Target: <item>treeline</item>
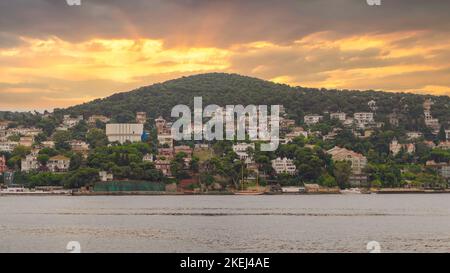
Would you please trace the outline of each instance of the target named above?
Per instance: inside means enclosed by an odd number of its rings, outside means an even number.
[[[111,116],[115,122],[129,122],[135,120],[135,111],[146,111],[152,119],[159,116],[169,117],[171,109],[177,104],[185,104],[193,107],[193,97],[198,96],[203,96],[203,104],[234,105],[241,104],[270,105],[279,104],[284,105],[290,117],[301,123],[305,114],[341,111],[349,114],[362,111],[369,111],[368,101],[376,100],[377,112],[376,120],[388,122],[387,116],[394,111],[400,115],[400,129],[427,131],[423,118],[423,103],[426,98],[432,98],[435,103],[432,108],[433,116],[440,119],[441,123],[447,125],[450,120],[450,97],[446,96],[437,97],[403,93],[393,93],[374,91],[329,90],[298,87],[292,87],[234,74],[212,73],[181,78],[141,88],[128,92],[115,94],[107,98],[94,101],[65,109],[58,109],[54,112],[60,117],[64,114],[85,115],[101,114]]]

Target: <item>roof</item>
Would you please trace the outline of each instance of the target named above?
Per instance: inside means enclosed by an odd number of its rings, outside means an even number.
[[[66,161],[70,160],[70,159],[66,157],[61,155],[56,155],[58,156],[51,157],[50,160],[66,160]]]
[[[363,158],[364,157],[363,155],[358,153],[351,150],[349,150],[345,148],[341,148],[337,146],[327,151],[327,153],[333,155],[331,156],[341,155],[341,154],[345,155],[349,155],[353,157]]]

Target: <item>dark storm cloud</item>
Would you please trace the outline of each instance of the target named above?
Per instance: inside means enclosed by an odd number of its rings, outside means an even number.
[[[82,0],[81,7],[67,6],[64,0],[1,0],[0,5],[0,32],[40,38],[54,35],[69,41],[89,39],[93,37],[118,38],[141,38],[164,39],[168,45],[194,45],[227,46],[231,44],[262,40],[280,43],[288,43],[311,33],[322,31],[333,31],[345,35],[377,32],[381,33],[414,30],[450,31],[449,11],[450,1],[432,0],[383,0],[381,7],[368,6],[365,0],[282,0],[278,1],[270,0],[97,0]]]

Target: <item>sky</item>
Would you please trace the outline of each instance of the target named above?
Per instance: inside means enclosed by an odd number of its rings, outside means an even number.
[[[450,0],[382,0],[381,6],[369,6],[365,0],[122,0],[81,0],[81,6],[68,6],[65,0],[0,0],[0,110],[41,110],[65,107],[182,76],[212,72],[238,73],[276,82],[309,87],[365,90],[369,89],[439,95],[450,95]]]

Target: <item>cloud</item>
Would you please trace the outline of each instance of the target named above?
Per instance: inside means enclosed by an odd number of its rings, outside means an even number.
[[[63,107],[177,77],[213,71],[239,73],[294,85],[347,89],[374,89],[450,95],[450,83],[447,76],[450,68],[450,1],[430,0],[384,0],[381,7],[369,7],[364,0],[281,0],[276,2],[267,0],[83,0],[81,7],[69,7],[61,0],[17,0],[0,1],[0,109],[21,108],[46,108]]]
[[[427,29],[448,32],[450,28],[448,13],[450,2],[438,0],[384,0],[382,7],[369,7],[364,0],[282,0],[275,3],[271,0],[134,0],[125,1],[119,0],[83,0],[81,7],[71,7],[59,0],[16,0],[0,2],[0,32],[8,32],[23,36],[42,38],[56,36],[69,41],[80,41],[97,37],[109,39],[125,38],[130,39],[143,38],[164,40],[168,46],[215,46],[220,47],[263,40],[278,43],[288,43],[316,32],[331,31],[345,35],[378,32],[394,32]]]

